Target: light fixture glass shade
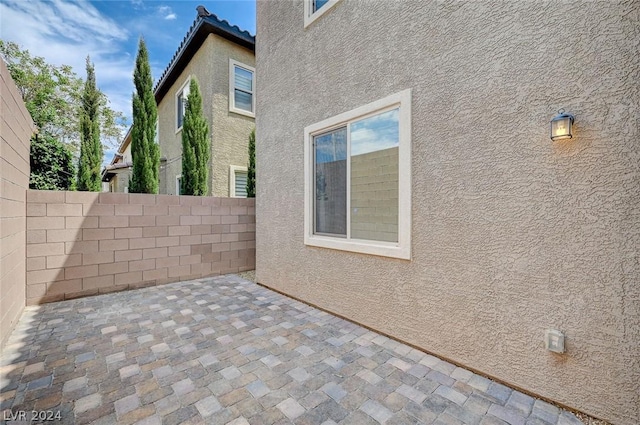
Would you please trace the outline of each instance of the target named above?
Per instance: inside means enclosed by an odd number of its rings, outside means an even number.
[[[562,109],[551,121],[551,138],[553,141],[567,139],[572,139],[572,125],[574,120],[573,116],[569,114],[565,114]]]

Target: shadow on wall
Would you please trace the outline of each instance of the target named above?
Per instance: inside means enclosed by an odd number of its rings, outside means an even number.
[[[208,276],[240,272],[255,269],[255,200],[249,199],[113,193],[35,191],[30,190],[27,195],[27,305],[31,305],[156,285]]]

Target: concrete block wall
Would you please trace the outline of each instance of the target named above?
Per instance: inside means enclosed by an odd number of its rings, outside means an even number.
[[[30,305],[197,278],[205,276],[245,271],[255,269],[255,203],[252,199],[113,193],[27,191],[26,304]]]
[[[34,130],[34,125],[15,84],[12,80],[4,62],[0,60],[0,100],[1,104],[0,145],[0,347],[4,346],[8,337],[20,316],[25,306],[25,230],[26,193],[29,185],[30,165],[29,160],[31,136]]]

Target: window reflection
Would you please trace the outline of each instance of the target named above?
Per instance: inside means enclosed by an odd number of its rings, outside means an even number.
[[[338,235],[346,235],[347,177],[347,128],[343,127],[321,135],[314,137],[315,187],[315,233],[324,233]]]
[[[351,149],[351,180],[351,237],[357,239],[397,242],[398,236],[399,156],[399,108],[354,122],[350,125]]]

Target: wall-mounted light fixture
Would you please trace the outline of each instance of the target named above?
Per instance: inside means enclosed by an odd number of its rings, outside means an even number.
[[[553,141],[567,139],[572,139],[572,125],[574,121],[574,116],[570,114],[565,114],[564,109],[560,109],[555,117],[551,121],[551,138]]]

